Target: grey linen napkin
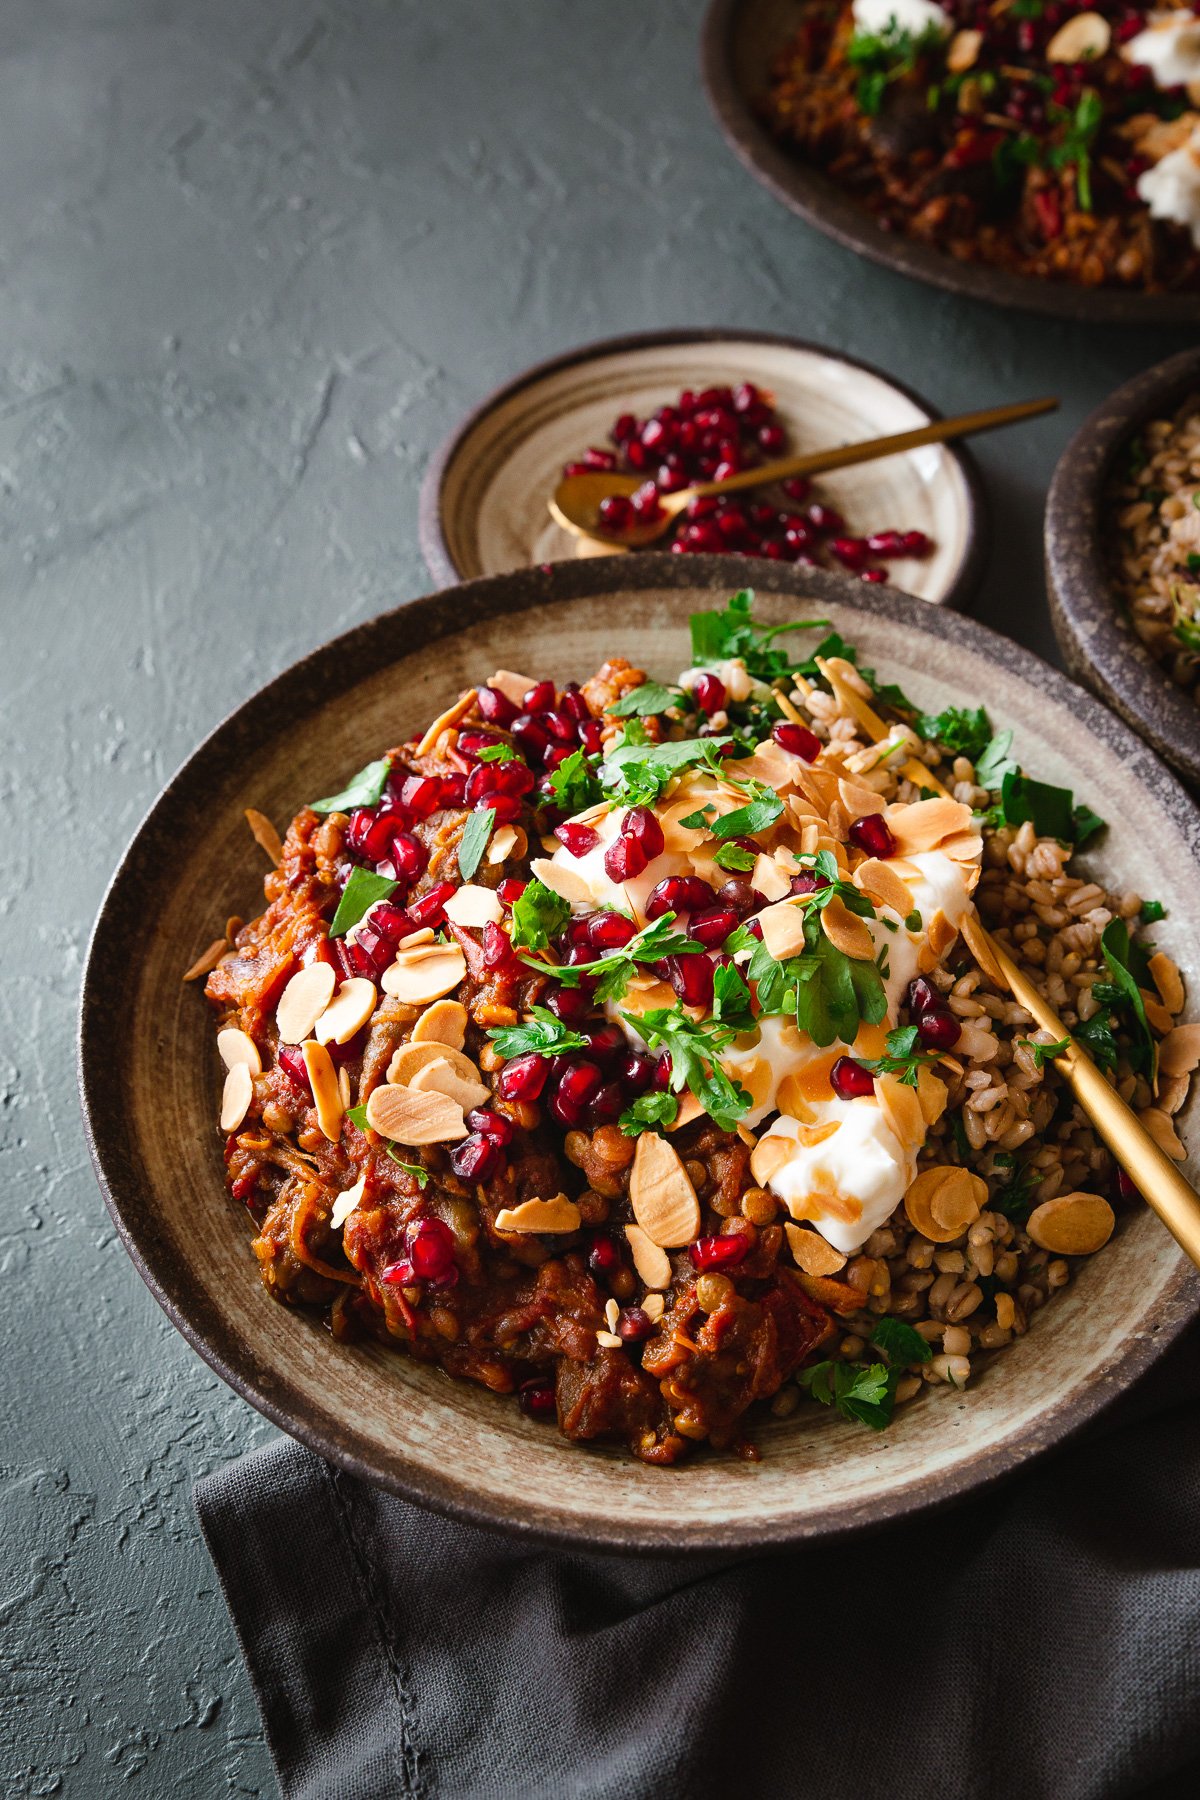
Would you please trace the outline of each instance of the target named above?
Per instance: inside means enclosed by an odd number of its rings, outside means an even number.
[[[1138,1388],[1070,1446],[977,1500],[836,1545],[754,1558],[612,1558],[543,1551],[443,1519],[343,1474],[291,1440],[246,1456],[197,1484],[196,1509],[242,1643],[286,1800],[490,1800],[705,1800],[709,1796],[811,1796],[818,1800],[1106,1800],[1200,1794],[1200,1326],[1194,1326]]]

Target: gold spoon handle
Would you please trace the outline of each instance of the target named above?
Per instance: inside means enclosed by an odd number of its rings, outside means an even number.
[[[779,460],[754,467],[719,481],[699,483],[661,498],[664,509],[675,515],[691,497],[722,493],[763,485],[792,476],[817,474],[901,453],[932,443],[938,443],[1018,422],[1057,409],[1058,398],[1049,397],[985,409],[953,418],[937,420],[909,431]]]
[[[1056,1042],[1068,1038],[1068,1047],[1056,1060],[1056,1067],[1063,1073],[1081,1105],[1114,1157],[1195,1265],[1200,1269],[1200,1197],[1073,1037],[1037,989],[975,918],[966,918],[961,933],[985,974],[1006,986],[1017,1001]]]

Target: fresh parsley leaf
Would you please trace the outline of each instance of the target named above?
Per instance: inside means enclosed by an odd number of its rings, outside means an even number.
[[[1071,790],[1052,786],[1009,769],[1004,775],[1001,787],[1004,821],[1017,826],[1031,820],[1038,836],[1051,836],[1078,847],[1104,828],[1104,821],[1086,806],[1076,805]]]
[[[801,955],[782,962],[776,961],[763,943],[756,941],[746,973],[755,984],[759,1008],[765,1014],[794,1015],[799,1029],[807,1033],[818,1047],[827,1047],[837,1039],[852,1045],[862,1021],[877,1023],[886,1015],[887,1005],[883,976],[874,962],[856,961],[837,949],[819,928],[814,915],[811,934],[806,928],[807,947]]]
[[[1080,849],[1098,833],[1106,828],[1106,822],[1089,807],[1082,803],[1074,806],[1073,810],[1074,842],[1076,850]]]
[[[891,1369],[883,1363],[865,1364],[825,1361],[801,1370],[797,1379],[814,1400],[828,1406],[835,1406],[847,1419],[865,1424],[878,1432],[890,1425],[894,1410],[895,1390],[901,1372],[899,1368]]]
[[[755,1027],[750,991],[740,971],[732,964],[717,965],[714,974],[713,1018],[739,1033],[752,1031]]]
[[[941,47],[945,34],[937,24],[928,25],[916,34],[899,26],[893,17],[882,33],[855,32],[845,50],[846,60],[859,71],[856,99],[860,112],[875,117],[881,109],[887,86],[913,73],[921,59]]]
[[[566,987],[578,987],[584,977],[595,979],[594,999],[601,1005],[622,998],[639,962],[656,962],[670,956],[695,953],[703,948],[676,928],[676,914],[668,911],[642,929],[623,947],[589,963],[553,965],[531,957],[523,958],[527,965],[557,980]]]
[[[626,744],[611,749],[597,772],[604,790],[627,805],[652,804],[675,776],[687,767],[700,766],[718,770],[731,745],[729,737],[675,740],[656,745]]]
[[[512,915],[511,942],[514,949],[543,949],[561,931],[570,916],[570,904],[533,877],[513,906]]]
[[[985,707],[975,709],[949,708],[937,715],[919,714],[915,722],[916,729],[922,737],[939,743],[952,754],[965,756],[975,764],[992,740],[992,730]]]
[[[788,673],[795,666],[786,652],[772,647],[772,639],[795,631],[827,628],[829,620],[794,621],[770,628],[753,619],[751,611],[754,599],[753,590],[739,590],[722,611],[708,611],[690,615],[693,666],[705,667],[730,659],[741,658],[751,678],[766,682]]]
[[[1115,987],[1121,996],[1117,1004],[1128,1020],[1134,1039],[1134,1047],[1130,1060],[1133,1067],[1153,1081],[1155,1076],[1157,1051],[1155,1041],[1149,1027],[1138,980],[1135,971],[1138,963],[1137,950],[1131,943],[1128,927],[1122,918],[1110,920],[1101,937],[1101,948]]]
[[[923,919],[920,910],[915,908],[906,917],[904,921],[905,928],[911,933],[917,933],[923,929]]]
[[[397,888],[397,882],[355,865],[352,870],[341,895],[329,929],[329,937],[340,937],[361,921],[373,904],[388,897]]]
[[[1016,1041],[1031,1050],[1036,1070],[1042,1071],[1047,1060],[1051,1060],[1062,1054],[1069,1048],[1071,1039],[1068,1037],[1061,1040],[1047,1044],[1030,1039],[1020,1039]]]
[[[531,1009],[532,1021],[513,1027],[490,1029],[487,1035],[499,1055],[506,1060],[532,1053],[547,1055],[585,1049],[589,1041],[582,1035],[570,1029],[545,1007],[534,1005]]]
[[[931,1065],[939,1060],[938,1054],[919,1050],[919,1032],[915,1024],[890,1031],[886,1039],[886,1055],[875,1059],[857,1058],[861,1065],[876,1074],[896,1074],[901,1084],[918,1087],[920,1067]]]
[[[1094,88],[1084,87],[1074,110],[1051,105],[1048,109],[1049,122],[1063,127],[1061,141],[1050,146],[1044,155],[1047,165],[1057,170],[1074,165],[1076,177],[1076,196],[1079,207],[1089,214],[1093,209],[1091,184],[1092,150],[1103,119],[1103,103],[1098,92]]]
[[[654,1009],[642,1015],[626,1013],[622,1015],[650,1046],[664,1048],[671,1058],[670,1086],[674,1093],[688,1087],[720,1130],[733,1131],[739,1119],[752,1107],[751,1096],[719,1065],[719,1054],[745,1026],[715,1020],[694,1021],[679,1004],[670,1009]]]
[[[1023,1223],[1032,1208],[1034,1192],[1038,1186],[1041,1178],[1038,1171],[1030,1166],[1021,1164],[1011,1153],[1000,1153],[994,1157],[993,1170],[1003,1172],[1009,1177],[1002,1187],[991,1196],[988,1207],[1017,1223]]]
[[[331,797],[311,802],[311,809],[320,813],[349,811],[355,808],[373,806],[379,802],[390,770],[391,759],[386,757],[370,763],[355,775],[345,789]]]
[[[1167,917],[1167,911],[1163,903],[1157,900],[1148,900],[1143,902],[1139,915],[1141,922],[1147,924],[1157,922]]]
[[[593,765],[582,750],[575,750],[551,773],[550,783],[556,805],[569,814],[581,812],[598,803],[604,796]]]
[[[514,746],[505,742],[500,742],[493,744],[485,745],[476,752],[477,760],[486,763],[497,763],[522,760]]]
[[[423,1165],[411,1163],[403,1159],[397,1152],[394,1146],[390,1143],[385,1146],[387,1154],[397,1165],[416,1179],[419,1188],[423,1190],[427,1185],[429,1178],[429,1172]]]
[[[625,695],[622,699],[606,709],[609,716],[621,718],[657,716],[676,709],[684,709],[686,699],[678,688],[670,688],[653,681],[647,681]]]
[[[1113,1021],[1111,1012],[1097,1012],[1092,1018],[1078,1025],[1075,1030],[1075,1037],[1101,1070],[1115,1070],[1119,1059],[1119,1047],[1113,1028]]]
[[[1011,754],[1014,733],[1009,729],[994,736],[975,760],[976,783],[990,792],[999,791],[1005,774],[1018,771],[1018,764]]]
[[[347,1109],[346,1118],[361,1131],[365,1132],[370,1129],[367,1118],[366,1103]]]
[[[643,1131],[658,1125],[671,1126],[678,1114],[679,1102],[674,1094],[664,1091],[651,1091],[640,1096],[620,1116],[618,1123],[625,1136],[636,1137]]]
[[[459,870],[465,880],[470,881],[476,872],[492,832],[496,815],[494,807],[472,810],[468,816],[459,843],[457,856]]]
[[[870,1342],[885,1354],[889,1364],[894,1367],[905,1367],[915,1362],[923,1363],[930,1360],[933,1354],[931,1346],[921,1334],[904,1321],[894,1316],[885,1315],[877,1321],[871,1333]]]
[[[770,828],[782,814],[783,803],[779,795],[759,784],[754,784],[760,791],[745,805],[715,819],[707,829],[713,837],[723,840],[755,835]]]
[[[753,869],[757,860],[755,855],[739,844],[730,843],[721,845],[714,854],[714,860],[719,867],[728,871],[747,872]]]

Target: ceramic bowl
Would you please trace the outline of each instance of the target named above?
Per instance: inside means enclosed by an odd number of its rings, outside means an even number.
[[[1200,296],[1144,294],[1050,282],[961,261],[897,233],[888,233],[845,190],[773,137],[759,117],[758,106],[767,90],[771,60],[794,33],[804,10],[804,0],[712,0],[703,27],[701,56],[704,85],[718,125],[732,152],[765,188],[808,223],[851,250],[903,274],[969,298],[1065,319],[1145,325],[1200,321]]]
[[[420,534],[425,559],[436,581],[467,579],[575,556],[580,542],[551,520],[545,504],[567,464],[591,445],[604,445],[615,416],[626,410],[643,417],[683,391],[748,379],[771,391],[797,450],[825,447],[911,428],[939,415],[925,402],[876,369],[809,343],[766,334],[717,331],[680,331],[607,340],[577,349],[527,371],[490,396],[452,431],[427,470],[420,502]],[[985,501],[975,465],[962,446],[934,446],[817,478],[820,490],[847,518],[851,530],[922,529],[935,544],[929,557],[888,562],[894,584],[929,601],[961,605],[971,596],[987,556]]]
[[[835,1536],[961,1495],[1019,1465],[1081,1424],[1144,1370],[1197,1307],[1200,1284],[1171,1238],[1146,1209],[1127,1212],[1111,1247],[1080,1267],[1068,1290],[966,1392],[930,1391],[881,1436],[812,1407],[755,1427],[764,1458],[756,1465],[707,1454],[671,1471],[647,1468],[616,1449],[573,1445],[508,1402],[379,1346],[338,1345],[317,1318],[274,1302],[259,1284],[247,1216],[225,1194],[216,1128],[219,1072],[205,1000],[179,977],[233,909],[247,915],[261,904],[263,856],[246,831],[242,809],[255,805],[282,825],[305,799],[427,721],[484,669],[514,663],[566,680],[620,651],[666,674],[688,662],[688,613],[721,604],[745,573],[738,560],[653,556],[585,561],[465,584],[378,617],[328,644],[277,678],[222,723],[170,782],[128,848],[104,902],[88,954],[81,1017],[81,1077],[90,1149],[116,1225],[142,1275],[179,1329],[223,1378],[281,1427],[348,1469],[465,1520],[592,1550],[753,1548]],[[1086,800],[1113,823],[1097,866],[1151,885],[1170,913],[1154,935],[1194,977],[1200,933],[1200,821],[1163,765],[1098,703],[1022,650],[954,614],[838,576],[770,566],[758,582],[758,609],[771,619],[824,614],[923,706],[986,697],[997,727],[1011,726],[1034,767],[1048,780],[1085,785]]]
[[[1200,707],[1166,673],[1133,631],[1106,568],[1102,537],[1104,492],[1115,463],[1130,439],[1151,419],[1170,416],[1189,395],[1200,395],[1200,350],[1189,350],[1166,360],[1120,387],[1090,415],[1067,446],[1057,466],[1048,495],[1045,523],[1045,558],[1053,628],[1068,669],[1110,704],[1193,785],[1200,787]]]

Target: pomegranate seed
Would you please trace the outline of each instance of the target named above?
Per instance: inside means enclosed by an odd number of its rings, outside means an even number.
[[[598,447],[589,447],[584,454],[584,464],[589,470],[597,472],[612,472],[616,466],[616,458],[611,451]]]
[[[232,1183],[230,1191],[233,1197],[249,1205],[257,1186],[257,1174],[248,1174],[239,1178]]]
[[[869,552],[866,540],[858,537],[840,536],[832,539],[829,545],[830,554],[850,570],[857,570],[864,566]]]
[[[720,501],[714,496],[695,495],[687,504],[686,512],[689,519],[703,519],[715,516],[720,509]]]
[[[692,912],[711,908],[716,900],[714,891],[709,883],[696,876],[671,876],[658,883],[651,892],[646,902],[645,909],[647,920],[653,920],[668,912]]]
[[[456,771],[438,778],[441,791],[440,803],[443,808],[454,808],[463,806],[465,794],[465,775]]]
[[[830,1074],[830,1081],[836,1095],[841,1099],[847,1101],[857,1098],[874,1095],[874,1078],[870,1070],[849,1056],[840,1056],[833,1065]]]
[[[522,1411],[531,1418],[547,1422],[557,1416],[555,1389],[553,1383],[542,1377],[522,1384],[518,1394],[518,1402]]]
[[[745,1235],[739,1233],[719,1236],[702,1237],[689,1247],[689,1257],[697,1273],[735,1267],[745,1259],[750,1243]]]
[[[610,879],[616,881],[631,879],[642,873],[646,866],[664,851],[664,839],[661,825],[651,810],[643,805],[627,809],[622,818],[618,837],[609,845],[604,858],[604,867]]]
[[[722,905],[733,909],[740,918],[765,906],[766,902],[765,896],[758,891],[746,877],[732,877],[718,890],[717,901]]]
[[[724,682],[713,672],[704,672],[697,677],[692,689],[693,697],[698,708],[708,717],[725,708],[727,700],[727,692]]]
[[[638,930],[631,920],[617,912],[599,912],[587,916],[587,944],[600,951],[620,949],[630,942]]]
[[[519,709],[504,691],[486,684],[477,691],[476,705],[482,717],[489,723],[501,728],[507,727],[517,715]]]
[[[808,509],[807,517],[811,525],[819,532],[825,534],[839,534],[845,531],[845,518],[835,509],[818,502],[812,504]]]
[[[400,794],[400,805],[415,818],[420,819],[427,817],[439,808],[441,801],[441,784],[437,777],[416,775],[408,777],[404,782]]]
[[[659,1091],[665,1091],[669,1088],[672,1070],[671,1059],[669,1053],[663,1053],[656,1060],[653,1082],[654,1088]]]
[[[457,1273],[454,1254],[455,1239],[450,1229],[440,1218],[429,1217],[418,1220],[409,1226],[406,1233],[407,1248],[414,1273],[417,1277],[437,1283],[444,1282],[451,1272]]]
[[[781,721],[772,727],[772,738],[783,750],[800,757],[810,764],[816,761],[821,751],[821,742],[810,729],[791,721]]]
[[[890,529],[869,535],[866,540],[868,547],[873,554],[886,557],[895,557],[903,554],[904,533]]]
[[[376,902],[371,910],[369,922],[392,947],[416,928],[410,914],[399,906],[389,901]]]
[[[280,1045],[277,1052],[277,1063],[296,1089],[311,1100],[312,1092],[306,1065],[301,1051],[296,1047]]]
[[[761,400],[760,392],[754,384],[749,382],[743,382],[733,391],[732,402],[735,411],[743,413],[760,404]]]
[[[808,497],[811,490],[811,482],[804,476],[794,476],[785,479],[781,484],[783,492],[793,501],[797,503],[803,503]]]
[[[522,966],[514,953],[509,937],[498,923],[489,922],[483,928],[483,963],[488,970],[507,969],[511,972],[520,972]]]
[[[494,825],[513,823],[521,816],[522,802],[516,795],[502,792],[492,792],[478,802],[476,810],[492,810],[494,814]]]
[[[576,1127],[583,1123],[588,1108],[603,1084],[603,1075],[598,1065],[582,1058],[567,1058],[550,1104],[551,1110],[558,1120],[569,1127]]]
[[[614,1079],[604,1084],[599,1090],[587,1110],[588,1125],[593,1129],[615,1122],[624,1110],[627,1103],[627,1098],[621,1083]]]
[[[809,871],[804,871],[790,878],[789,888],[792,894],[800,895],[813,893],[828,885],[828,877]]]
[[[387,1285],[410,1286],[414,1285],[417,1279],[412,1263],[405,1258],[394,1262],[383,1268],[380,1274],[380,1280]]]
[[[502,1159],[499,1146],[491,1140],[480,1135],[472,1134],[453,1147],[450,1154],[452,1171],[461,1179],[484,1183],[499,1167]]]
[[[648,1315],[638,1306],[623,1308],[618,1317],[617,1334],[625,1343],[640,1343],[654,1333],[655,1325]]]
[[[459,733],[456,747],[461,754],[469,760],[475,761],[483,749],[495,747],[504,741],[495,733],[485,730],[469,730]]]
[[[622,1265],[622,1259],[616,1242],[609,1233],[597,1232],[591,1239],[587,1258],[589,1270],[596,1275],[609,1274]]]
[[[454,882],[443,881],[434,884],[424,895],[409,903],[407,910],[417,929],[429,927],[437,928],[444,923],[444,907],[447,900],[457,891]]]
[[[507,1101],[535,1101],[544,1089],[549,1072],[548,1060],[535,1053],[528,1053],[505,1063],[496,1076],[496,1091],[501,1098]]]
[[[724,457],[717,465],[713,473],[713,479],[718,482],[726,480],[741,471],[740,459]]]
[[[589,755],[598,755],[603,747],[603,727],[599,720],[589,717],[579,722],[578,733],[581,745]]]
[[[513,741],[527,759],[537,762],[543,757],[549,742],[549,735],[538,720],[528,711],[524,711],[515,717],[510,728]]]
[[[359,927],[355,940],[351,946],[356,969],[360,968],[359,958],[365,958],[369,968],[369,978],[378,978],[394,958],[396,940],[391,940],[372,920]]]
[[[423,872],[428,860],[428,853],[423,843],[410,832],[398,832],[393,836],[390,848],[390,858],[398,880],[406,884],[414,883]]]
[[[547,998],[546,1004],[549,1010],[565,1024],[580,1025],[588,1016],[590,1009],[590,1002],[586,994],[580,989],[557,987]]]
[[[633,522],[634,514],[628,498],[624,496],[612,495],[601,500],[598,510],[600,520],[609,530],[622,531],[627,530]]]
[[[657,1066],[656,1059],[643,1052],[630,1052],[621,1061],[618,1071],[619,1079],[636,1095],[644,1092],[653,1084]]]
[[[481,1107],[472,1109],[466,1116],[466,1122],[472,1132],[490,1139],[502,1147],[510,1145],[515,1135],[515,1126],[512,1120],[488,1108]]]
[[[377,862],[388,856],[390,842],[397,823],[395,815],[383,813],[377,815],[369,809],[357,809],[351,816],[348,840],[351,849],[365,860],[371,862]]]
[[[1128,1202],[1139,1201],[1142,1197],[1140,1191],[1132,1179],[1125,1170],[1118,1168],[1117,1173],[1117,1189],[1119,1198],[1123,1201]]]
[[[688,927],[689,936],[709,949],[714,949],[722,945],[739,922],[739,914],[734,908],[716,905],[697,912],[691,916]]]
[[[882,814],[869,814],[853,822],[848,831],[849,841],[872,857],[883,860],[895,855],[897,847],[896,841]]]
[[[507,909],[511,909],[524,892],[528,884],[526,879],[515,877],[507,877],[498,884],[496,891],[501,904]]]
[[[560,709],[578,722],[592,718],[587,701],[577,683],[569,683],[563,691]]]
[[[960,1021],[946,1008],[930,1008],[922,1013],[917,1020],[918,1033],[922,1044],[931,1049],[949,1050],[957,1043],[961,1034]]]
[[[524,694],[522,702],[522,711],[537,714],[554,707],[557,695],[554,683],[545,677],[537,682]]]
[[[692,953],[666,959],[667,978],[683,1003],[708,1010],[713,1001],[715,966],[711,957],[706,953]]]
[[[902,546],[902,554],[907,557],[918,558],[926,556],[930,548],[930,541],[926,534],[918,530],[903,533]]]
[[[886,584],[890,580],[887,571],[879,567],[870,567],[859,571],[859,579],[869,584]]]
[[[620,1026],[612,1022],[590,1024],[584,1032],[588,1039],[589,1054],[598,1060],[603,1064],[622,1054],[627,1046],[625,1036]]]
[[[597,847],[601,841],[599,833],[592,827],[576,823],[568,820],[556,827],[554,833],[573,858],[582,858]]]

